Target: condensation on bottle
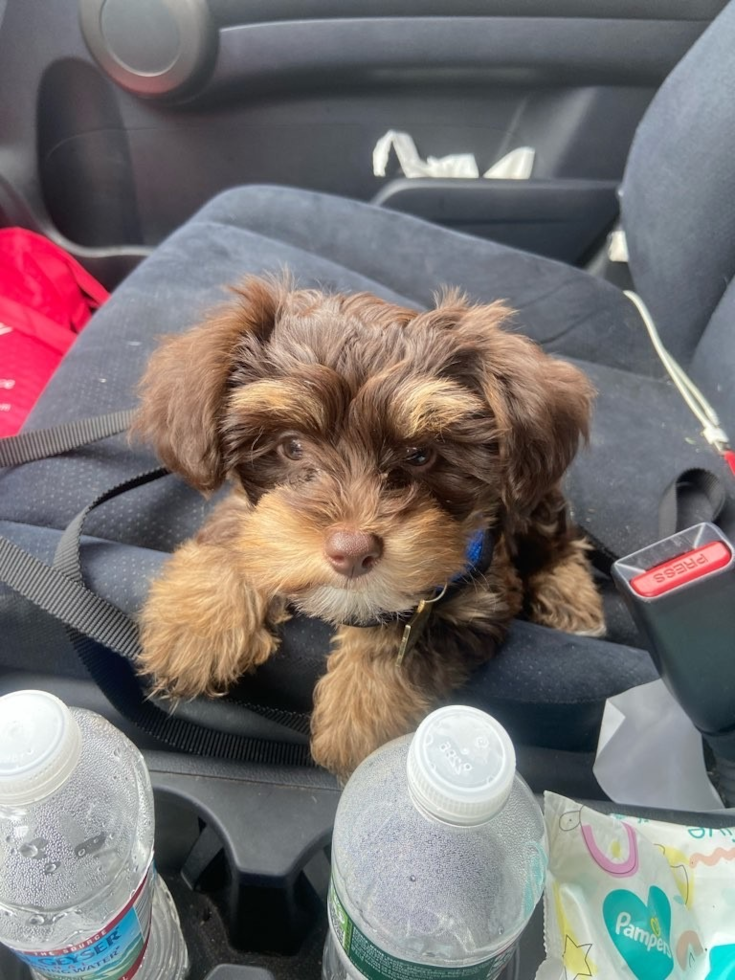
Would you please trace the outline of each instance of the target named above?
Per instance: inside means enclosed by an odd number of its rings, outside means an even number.
[[[173,901],[163,880],[157,875],[153,857],[154,823],[153,795],[148,771],[138,749],[103,717],[86,710],[71,708],[47,692],[21,691],[0,698],[0,941],[14,951],[40,980],[184,980],[188,972],[188,954]]]
[[[449,706],[432,713],[415,733],[387,744],[364,761],[346,784],[337,812],[332,847],[332,878],[329,897],[329,931],[323,956],[323,980],[495,980],[510,962],[520,936],[543,892],[548,858],[545,827],[541,810],[526,783],[516,773],[514,745],[501,725],[483,711],[463,706]]]

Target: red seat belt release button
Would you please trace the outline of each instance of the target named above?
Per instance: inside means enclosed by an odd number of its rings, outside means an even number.
[[[685,553],[656,566],[630,580],[630,586],[639,595],[646,598],[654,598],[669,592],[678,587],[704,577],[728,564],[733,556],[730,550],[722,541],[715,541]]]
[[[734,476],[735,474],[735,452],[731,449],[726,449],[722,455]]]

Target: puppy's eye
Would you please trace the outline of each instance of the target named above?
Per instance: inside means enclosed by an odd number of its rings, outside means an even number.
[[[434,461],[436,457],[435,450],[429,447],[411,447],[406,450],[404,457],[404,462],[411,467],[418,469],[424,469],[430,466]]]
[[[298,461],[304,458],[304,447],[302,442],[298,437],[292,436],[288,436],[279,443],[278,450],[280,454],[286,459],[292,461]]]

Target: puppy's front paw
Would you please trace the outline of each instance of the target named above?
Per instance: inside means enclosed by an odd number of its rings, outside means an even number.
[[[338,635],[337,648],[328,659],[328,670],[315,687],[311,750],[314,761],[345,781],[358,765],[374,751],[387,742],[414,730],[431,708],[432,700],[428,693],[416,684],[407,671],[396,667],[397,644],[393,631],[343,628]]]
[[[247,587],[223,558],[221,550],[190,541],[176,552],[167,565],[162,578],[154,582],[140,618],[142,651],[137,669],[149,679],[155,692],[179,698],[221,694],[245,672],[265,662],[277,647],[277,641],[265,626],[267,604],[263,598]]]
[[[377,733],[368,727],[357,724],[348,704],[338,716],[329,717],[324,711],[315,710],[312,722],[311,754],[315,762],[329,771],[342,781],[346,781],[361,762],[383,743]]]
[[[364,727],[357,726],[346,705],[347,709],[340,717],[331,718],[317,717],[312,722],[311,752],[315,762],[345,782],[360,763],[385,741],[376,732]]]
[[[566,632],[584,636],[601,637],[605,635],[606,630],[601,596],[595,586],[584,548],[576,548],[563,559],[531,577],[529,582],[530,600],[530,617],[533,622]]]

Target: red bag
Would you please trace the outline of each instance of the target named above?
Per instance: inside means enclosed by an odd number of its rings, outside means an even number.
[[[0,437],[17,433],[59,363],[95,310],[109,297],[108,291],[65,251],[44,237],[20,228],[0,229]]]

